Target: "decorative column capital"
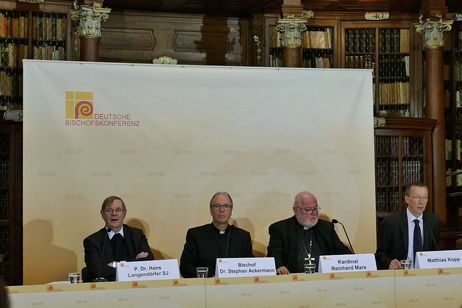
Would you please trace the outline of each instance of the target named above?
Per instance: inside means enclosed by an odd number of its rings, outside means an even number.
[[[419,23],[414,24],[417,32],[421,34],[422,36],[423,45],[424,49],[434,49],[439,48],[444,46],[444,40],[443,33],[451,30],[452,28],[451,24],[453,23],[453,20],[443,20],[441,15],[436,15],[437,21],[431,21],[429,18],[423,21],[423,17],[421,14],[419,18]]]
[[[307,27],[306,25],[307,19],[301,18],[288,17],[286,18],[279,18],[276,26],[276,30],[281,34],[281,45],[286,48],[296,48],[301,46],[302,40],[301,33],[307,31]]]
[[[109,18],[110,8],[102,8],[100,3],[94,2],[92,6],[84,5],[78,6],[74,1],[74,9],[70,11],[71,16],[72,20],[79,22],[79,27],[78,29],[80,37],[87,38],[97,38],[101,37],[101,23],[105,21]]]

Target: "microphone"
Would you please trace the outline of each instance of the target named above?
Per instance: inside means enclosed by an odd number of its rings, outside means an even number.
[[[338,223],[342,225],[344,232],[345,233],[350,246],[353,253],[354,255],[355,253],[350,240],[347,232],[344,225],[339,221],[335,219],[332,219],[332,223],[334,224]]]

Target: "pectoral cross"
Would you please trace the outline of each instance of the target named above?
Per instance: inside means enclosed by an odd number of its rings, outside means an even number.
[[[314,263],[315,259],[314,257],[311,257],[311,253],[308,253],[307,258],[304,258],[305,261],[309,261],[308,262],[307,264],[312,265],[312,263],[313,265],[312,260]]]

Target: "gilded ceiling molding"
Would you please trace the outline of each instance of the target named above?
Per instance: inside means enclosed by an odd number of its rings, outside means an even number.
[[[92,6],[84,5],[78,5],[74,1],[74,9],[70,10],[71,18],[79,23],[78,32],[79,30],[79,36],[85,38],[97,38],[101,37],[101,24],[109,18],[110,8],[102,8],[100,3],[94,2]]]
[[[422,35],[423,47],[425,49],[433,49],[440,48],[444,46],[444,40],[443,33],[451,30],[452,28],[451,24],[453,23],[453,20],[443,20],[441,15],[436,15],[437,21],[431,21],[429,18],[423,21],[423,17],[421,14],[419,18],[419,23],[415,23],[416,31]]]

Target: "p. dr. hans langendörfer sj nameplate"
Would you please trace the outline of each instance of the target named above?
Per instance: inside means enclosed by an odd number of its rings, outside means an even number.
[[[374,254],[348,254],[344,255],[334,255],[320,256],[319,269],[320,273],[351,272],[360,271],[376,271],[377,269]]]
[[[434,268],[441,268],[462,267],[462,250],[447,250],[443,251],[431,251],[417,252],[416,257],[415,268],[423,269]]]
[[[222,278],[227,277],[238,277],[261,276],[265,276],[276,275],[275,263],[274,258],[271,257],[267,258],[217,258],[216,263],[216,269],[215,273],[216,277]]]
[[[140,261],[127,262],[123,261],[117,263],[116,268],[116,281],[130,281],[153,280],[175,279],[179,279],[178,259],[168,259],[166,260]]]

